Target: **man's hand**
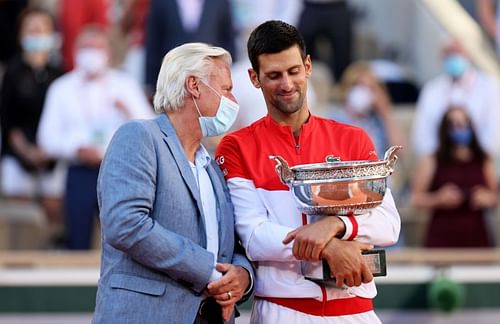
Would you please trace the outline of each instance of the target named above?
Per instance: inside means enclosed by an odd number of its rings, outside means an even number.
[[[227,322],[231,317],[234,311],[235,303],[232,304],[224,306],[221,306],[222,313],[222,317],[225,322]]]
[[[248,272],[240,266],[218,263],[215,268],[223,274],[223,277],[210,283],[207,287],[208,293],[222,306],[222,315],[225,322],[230,319],[236,303],[238,301],[242,298],[245,291],[248,287],[250,283],[250,280]]]
[[[294,240],[293,247],[293,254],[295,258],[299,260],[314,261],[320,260],[321,253],[330,240],[337,235],[342,234],[345,230],[345,225],[340,218],[332,216],[327,216],[316,222],[302,226],[288,233],[283,242],[283,244],[287,244]]]
[[[336,280],[337,287],[342,288],[345,283],[348,287],[359,286],[363,283],[367,283],[374,279],[373,278],[372,274],[361,254],[361,251],[370,250],[374,247],[373,246],[355,241],[344,241],[334,238],[326,245],[320,256],[327,261],[331,271]]]
[[[79,160],[85,165],[94,167],[95,166],[99,166],[102,161],[102,157],[101,154],[96,148],[92,147],[82,147],[78,149],[77,154]]]

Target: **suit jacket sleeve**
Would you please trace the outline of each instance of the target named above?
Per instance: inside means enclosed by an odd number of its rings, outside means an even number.
[[[98,181],[98,195],[102,226],[102,234],[106,242],[115,248],[122,251],[135,260],[145,266],[165,273],[173,279],[186,285],[196,292],[201,293],[207,285],[215,263],[213,254],[189,239],[163,227],[151,217],[152,210],[156,192],[156,185],[157,155],[152,134],[146,130],[145,124],[135,121],[122,126],[116,133],[109,147],[102,164]],[[181,215],[172,215],[173,218]]]

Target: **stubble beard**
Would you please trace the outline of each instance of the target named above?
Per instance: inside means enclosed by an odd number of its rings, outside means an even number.
[[[304,96],[303,94],[299,92],[299,96],[296,100],[292,102],[286,103],[278,99],[273,100],[273,106],[275,107],[281,112],[285,114],[290,114],[294,113],[298,111],[302,108],[304,101]]]

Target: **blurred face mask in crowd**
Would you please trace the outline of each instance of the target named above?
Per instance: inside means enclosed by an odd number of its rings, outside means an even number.
[[[346,98],[346,104],[348,109],[352,112],[356,114],[364,114],[371,110],[374,98],[373,97],[373,93],[367,86],[361,85],[354,85],[349,91]]]
[[[195,99],[193,98],[194,103],[199,115],[200,115],[199,120],[200,126],[204,137],[209,137],[221,135],[227,132],[231,127],[235,121],[237,117],[239,110],[239,106],[237,103],[226,97],[221,95],[214,89],[209,85],[205,83],[205,85],[220,97],[220,101],[216,115],[212,117],[206,117],[202,116]]]
[[[97,48],[82,48],[77,51],[75,58],[76,68],[85,72],[85,73],[94,75],[102,72],[107,69],[108,65],[108,60],[109,58],[107,53],[105,50]]]
[[[462,128],[456,128],[452,129],[449,131],[449,135],[453,142],[458,145],[468,145],[471,143],[472,139],[472,129],[469,127],[466,127]]]
[[[450,77],[455,78],[460,78],[465,72],[468,68],[469,66],[469,62],[463,55],[459,54],[451,54],[444,59],[444,69],[445,71]]]
[[[27,35],[21,38],[21,45],[24,51],[29,53],[49,52],[53,48],[54,44],[54,39],[53,35],[32,34],[34,35]]]

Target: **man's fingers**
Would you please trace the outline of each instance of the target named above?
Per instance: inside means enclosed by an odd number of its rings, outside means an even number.
[[[231,264],[223,263],[217,263],[216,266],[216,270],[217,270],[222,273],[225,273],[230,270]]]
[[[349,287],[353,287],[355,282],[355,278],[354,280],[353,276],[348,276],[344,279],[344,283]]]
[[[343,275],[339,275],[337,276],[336,277],[336,286],[339,288],[343,288],[344,284],[344,281],[345,279]]]
[[[295,241],[293,245],[293,247],[292,252],[294,256],[298,259],[300,255],[299,252],[300,254],[300,244],[301,246],[300,242],[296,241]]]
[[[289,232],[285,238],[282,242],[283,244],[287,244],[291,242],[294,238],[295,240],[296,233],[297,235],[297,230],[292,230],[294,231]]]
[[[223,277],[219,279],[208,284],[207,288],[208,290],[211,294],[218,293],[222,288],[230,283],[232,279],[228,276],[223,276]]]
[[[304,256],[305,259],[310,261],[313,260],[313,255],[312,257],[313,251],[313,247],[312,245],[308,245],[305,247]]]
[[[356,274],[353,279],[353,285],[357,287],[361,285],[362,281],[362,273],[358,273],[360,274]]]
[[[363,243],[359,243],[359,247],[361,251],[366,251],[371,250],[375,247],[372,245]]]
[[[223,274],[222,278],[219,279],[212,282],[208,284],[207,288],[211,294],[212,292],[213,294],[212,290],[217,290],[221,287],[228,284],[231,280],[231,276],[226,276],[226,273],[230,271],[231,266],[230,264],[218,263],[216,265],[216,270],[217,270]]]
[[[320,260],[320,256],[322,251],[322,249],[318,247],[315,247],[313,250],[311,255],[313,260]]]
[[[239,300],[240,294],[232,290],[231,295],[230,297],[227,292],[225,292],[213,295],[212,296],[218,303],[221,302],[221,303],[232,302],[234,303],[235,301]]]
[[[364,283],[368,283],[372,281],[373,279],[373,275],[370,270],[368,266],[365,264],[362,268],[362,273],[361,275],[363,284]]]
[[[234,305],[227,305],[222,307],[222,315],[223,319],[226,323],[227,320],[228,322],[231,317],[234,310]]]

